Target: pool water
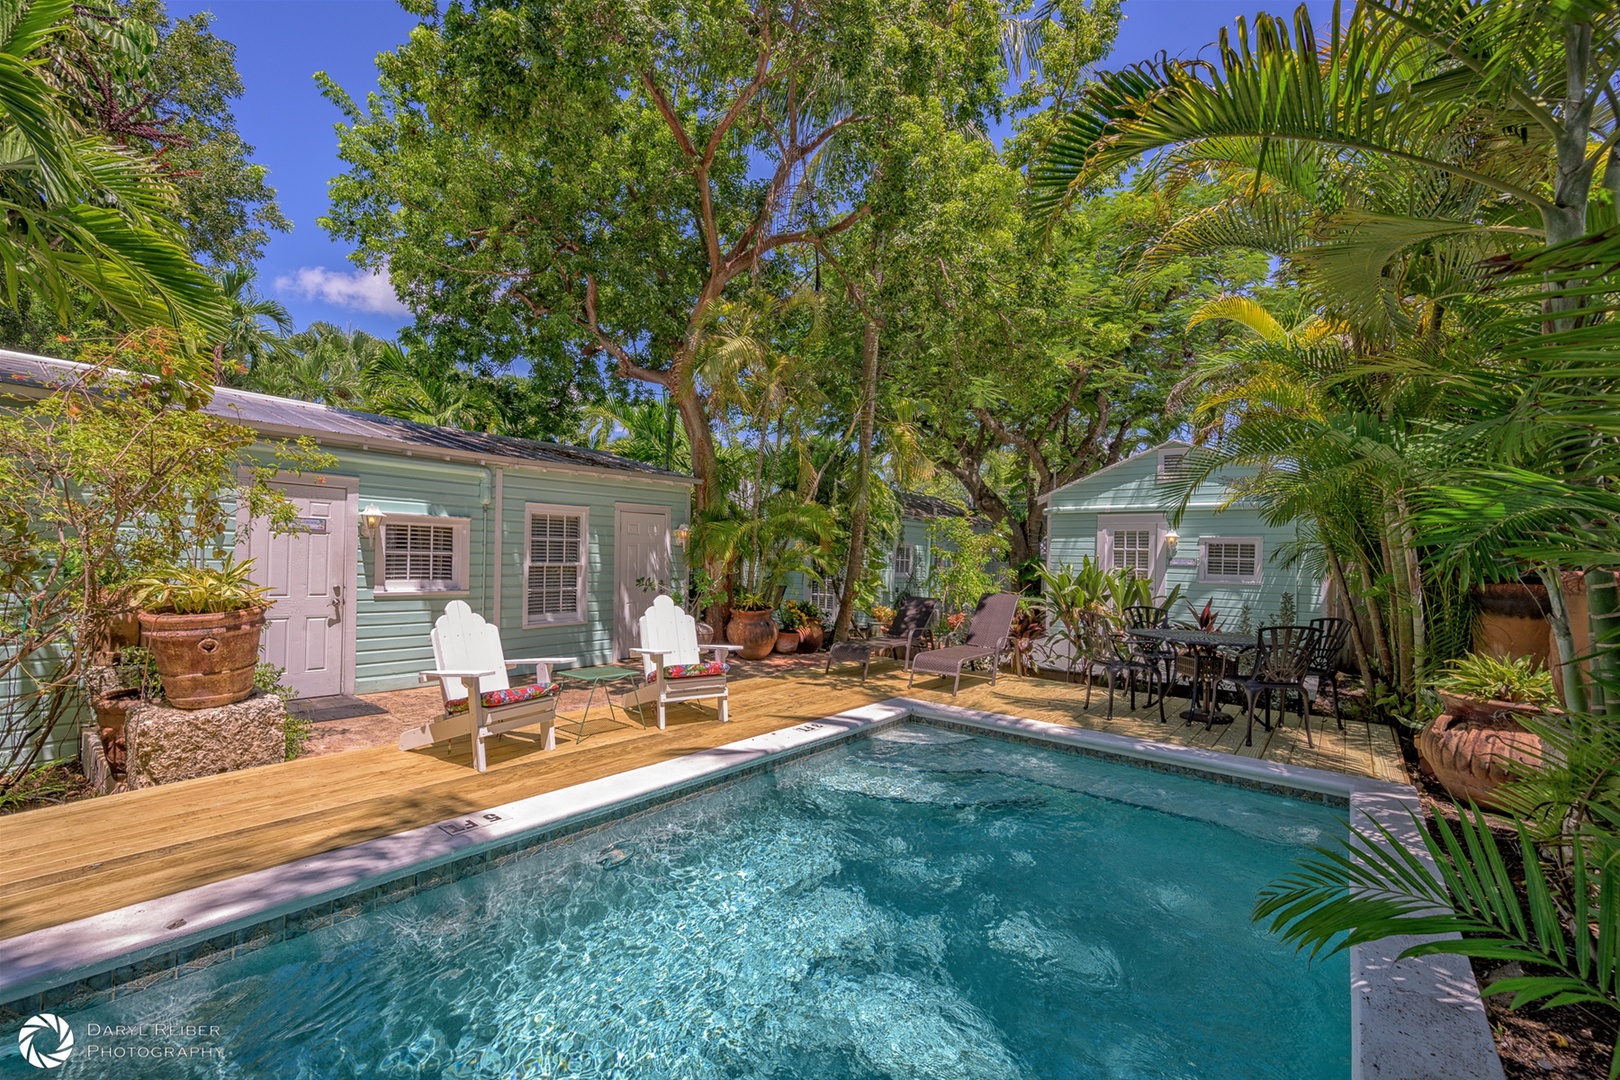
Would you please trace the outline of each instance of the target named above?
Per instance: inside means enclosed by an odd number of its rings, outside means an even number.
[[[171,1046],[194,1056],[113,1060],[79,1053],[55,1076],[681,1078],[1010,1080],[1014,1078],[1341,1078],[1349,1076],[1349,972],[1344,955],[1311,965],[1248,921],[1255,893],[1309,846],[1343,834],[1342,812],[1304,801],[921,725],[904,725],[662,808],[391,906],[67,1017],[82,1044]],[[89,1026],[191,1025],[111,1039],[88,1037]],[[37,1077],[7,1038],[0,1075]]]

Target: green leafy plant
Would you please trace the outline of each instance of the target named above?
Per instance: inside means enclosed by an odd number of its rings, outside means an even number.
[[[971,611],[985,593],[1000,590],[1006,586],[1007,574],[1005,566],[1009,551],[1009,542],[1004,530],[988,530],[963,517],[940,517],[929,523],[928,530],[930,547],[934,555],[923,583],[924,592],[939,598],[947,613]],[[1002,565],[1000,570],[992,569],[998,564]]]
[[[769,600],[760,593],[743,590],[739,590],[732,595],[732,607],[734,611],[749,612],[770,611],[773,606]]]
[[[825,625],[825,613],[810,601],[804,600],[794,600],[789,602],[784,606],[794,608],[798,613],[801,627]]]
[[[1396,935],[1443,935],[1405,949],[1402,958],[1445,953],[1534,966],[1536,973],[1497,979],[1482,988],[1485,995],[1510,994],[1513,1009],[1540,1002],[1543,1008],[1584,1002],[1620,1011],[1620,831],[1586,828],[1569,846],[1572,860],[1566,876],[1547,873],[1534,837],[1522,821],[1515,826],[1522,860],[1525,897],[1520,898],[1501,845],[1482,811],[1463,807],[1456,827],[1436,817],[1433,835],[1414,817],[1420,851],[1382,827],[1372,834],[1353,829],[1353,839],[1298,862],[1296,871],[1262,889],[1251,917],[1314,957]],[[1608,1075],[1620,1077],[1620,1050],[1618,1046]]]
[[[77,704],[82,678],[113,621],[130,611],[132,582],[168,572],[177,562],[197,567],[226,558],[227,540],[242,520],[266,520],[272,533],[293,529],[298,508],[271,484],[279,473],[328,468],[334,460],[307,443],[255,451],[260,435],[204,410],[211,396],[209,365],[186,349],[173,333],[153,329],[79,354],[88,366],[68,376],[44,399],[22,408],[0,409],[0,684],[8,695],[0,704],[0,741],[15,750],[0,771],[1,789],[36,763]]]
[[[245,610],[263,605],[269,590],[251,582],[252,560],[240,562],[227,561],[220,567],[172,567],[162,572],[131,582],[131,598],[137,606],[148,613],[181,614],[226,613]]]
[[[1450,662],[1431,682],[1434,689],[1457,696],[1483,701],[1499,701],[1546,706],[1556,705],[1557,697],[1554,682],[1550,672],[1528,657],[1505,660],[1477,653]]]
[[[784,631],[796,631],[802,627],[805,621],[802,613],[794,603],[790,602],[782,605],[776,610],[775,617],[779,630]]]
[[[141,698],[148,701],[161,701],[164,697],[155,657],[151,650],[140,646],[124,648],[119,653],[117,666],[120,682],[138,691]]]
[[[285,670],[267,662],[260,662],[254,668],[254,687],[256,691],[276,695],[286,707],[298,697],[298,691],[284,683]],[[313,721],[307,717],[294,713],[289,707],[284,725],[285,741],[285,760],[291,761],[299,756],[313,734]]]

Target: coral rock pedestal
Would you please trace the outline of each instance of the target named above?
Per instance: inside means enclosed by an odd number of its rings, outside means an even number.
[[[287,715],[281,699],[273,694],[256,693],[241,702],[213,708],[182,710],[143,702],[129,710],[126,721],[127,777],[130,788],[146,787],[285,761],[285,727]]]

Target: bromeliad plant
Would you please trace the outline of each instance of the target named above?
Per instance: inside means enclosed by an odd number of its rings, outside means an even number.
[[[1557,694],[1551,673],[1529,657],[1507,660],[1476,653],[1450,662],[1439,676],[1430,683],[1438,691],[1483,702],[1494,701],[1545,706],[1557,705]]]

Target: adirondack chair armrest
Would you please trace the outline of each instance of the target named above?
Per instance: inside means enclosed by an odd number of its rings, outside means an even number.
[[[419,673],[419,681],[424,683],[442,679],[479,679],[497,674],[495,669],[485,670],[466,669],[468,670],[436,670]]]
[[[661,662],[661,658],[669,654],[673,650],[662,650],[637,647],[628,650],[634,654],[653,658],[655,662],[662,666]]]
[[[742,651],[742,646],[727,644],[703,644],[698,647],[700,651],[705,650],[710,650],[719,654]]]
[[[507,668],[522,666],[544,666],[548,667],[576,665],[579,661],[577,657],[541,657],[506,660],[505,664]]]

